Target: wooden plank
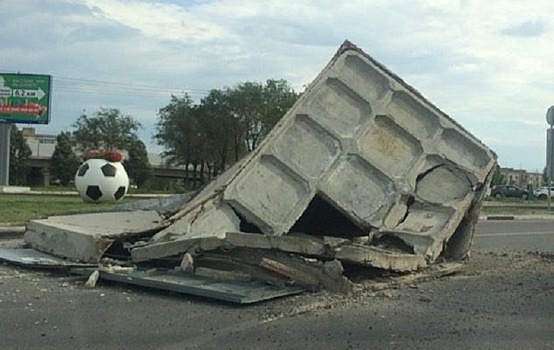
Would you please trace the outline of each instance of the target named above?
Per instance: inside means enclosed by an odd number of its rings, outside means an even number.
[[[303,285],[311,286],[315,289],[320,283],[316,278],[311,275],[300,270],[273,260],[263,257],[260,263],[260,266],[274,272],[284,276]]]
[[[219,280],[226,280],[244,282],[248,282],[252,281],[252,276],[246,273],[238,271],[234,271],[222,270],[204,267],[198,267],[194,269],[194,274],[198,276],[206,277]]]
[[[426,262],[423,256],[412,254],[392,253],[388,251],[369,246],[351,244],[349,245],[344,245],[336,249],[335,257],[339,260],[364,266],[370,266],[390,270],[407,272],[408,271],[414,271],[426,266]]]

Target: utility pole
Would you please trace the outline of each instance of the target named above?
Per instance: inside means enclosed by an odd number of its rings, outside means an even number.
[[[10,153],[10,137],[11,123],[0,123],[0,187],[5,186],[9,186],[9,175]]]

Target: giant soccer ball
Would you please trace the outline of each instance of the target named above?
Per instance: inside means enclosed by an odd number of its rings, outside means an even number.
[[[106,202],[115,202],[121,200],[127,192],[129,185],[129,179],[124,167],[120,162],[112,162],[102,159],[90,159],[81,164],[75,176],[75,182],[77,190],[85,202],[91,202],[95,203]]]

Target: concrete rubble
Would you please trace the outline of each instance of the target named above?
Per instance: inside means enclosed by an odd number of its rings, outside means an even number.
[[[308,290],[326,289],[338,292],[349,292],[353,287],[346,270],[365,268],[406,273],[420,270],[441,258],[462,259],[468,254],[480,208],[496,164],[496,155],[466,130],[384,66],[347,41],[341,47],[296,103],[283,117],[258,148],[192,198],[183,199],[179,206],[155,205],[131,208],[123,212],[56,217],[28,222],[25,239],[33,248],[57,256],[84,262],[102,262],[111,249],[116,252],[110,258],[118,257],[138,270],[143,266],[169,268],[184,274],[237,282],[257,281],[277,286],[300,286]]]

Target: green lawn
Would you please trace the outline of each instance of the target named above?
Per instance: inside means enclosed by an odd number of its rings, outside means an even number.
[[[550,211],[546,208],[540,208],[518,207],[482,207],[481,213],[484,215],[544,215],[554,215],[554,210],[550,210]]]
[[[0,194],[0,224],[12,224],[23,225],[27,220],[44,218],[53,215],[59,215],[72,213],[101,211],[113,208],[115,204],[98,204],[84,203],[78,195],[60,195],[44,194],[40,195],[20,194]],[[535,201],[531,203],[542,205],[542,208],[536,208],[524,207],[525,202],[514,202],[514,206],[484,206],[482,209],[482,215],[506,214],[519,215],[545,215],[550,214],[554,215],[554,211],[549,211],[546,207],[546,201]],[[131,202],[138,199],[124,198],[121,203]],[[507,203],[503,201],[499,203]]]
[[[83,212],[90,212],[106,210],[112,208],[115,204],[98,204],[84,203],[80,197],[76,195],[72,196],[46,195],[10,194],[0,194],[0,223],[21,224],[29,220],[34,219],[45,218],[46,216]],[[133,199],[123,199],[121,203],[133,201]]]

